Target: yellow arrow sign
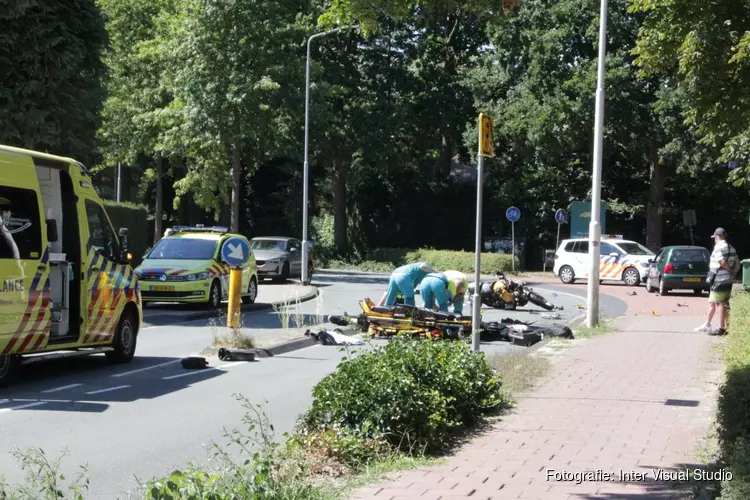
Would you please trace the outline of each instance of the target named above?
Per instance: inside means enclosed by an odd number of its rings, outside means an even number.
[[[494,157],[493,130],[493,122],[490,117],[482,113],[479,118],[479,154],[486,156]]]

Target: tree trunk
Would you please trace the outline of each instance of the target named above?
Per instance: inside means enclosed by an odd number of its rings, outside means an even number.
[[[346,170],[344,165],[334,160],[333,163],[334,179],[333,192],[334,216],[334,243],[336,250],[340,253],[345,252],[348,246],[347,229],[348,225],[347,214],[347,199]]]
[[[162,159],[158,156],[155,160],[156,191],[155,198],[154,225],[154,245],[163,237],[162,221],[163,215],[163,170]]]
[[[442,177],[446,178],[450,176],[453,154],[453,142],[450,131],[446,129],[442,133],[442,149],[440,157],[439,171]]]
[[[650,181],[647,210],[647,217],[646,246],[653,251],[657,251],[662,246],[663,232],[663,210],[665,191],[665,166],[659,162],[658,153],[654,145],[652,146],[650,157]]]
[[[239,234],[240,203],[241,191],[241,174],[242,170],[241,159],[241,145],[235,142],[232,146],[232,179],[231,202],[230,225],[230,231],[235,234]]]

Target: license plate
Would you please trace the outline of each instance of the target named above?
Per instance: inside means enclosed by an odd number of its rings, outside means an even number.
[[[174,286],[151,286],[150,291],[165,292],[169,292],[174,291]]]
[[[701,282],[702,280],[702,279],[697,277],[695,278],[683,278],[683,281],[686,282]]]

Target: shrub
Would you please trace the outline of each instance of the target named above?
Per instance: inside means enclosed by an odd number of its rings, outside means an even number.
[[[129,249],[133,256],[132,266],[139,265],[146,251],[149,247],[148,224],[148,212],[146,207],[125,202],[119,203],[108,200],[104,200],[105,209],[116,232],[123,227],[128,228],[129,232]]]
[[[719,391],[717,426],[721,459],[733,474],[733,480],[722,485],[722,499],[746,499],[750,490],[750,293],[741,293],[732,298],[729,328],[731,333],[727,337],[724,356],[726,363],[726,378]]]
[[[426,261],[432,265],[435,269],[442,270],[455,270],[467,273],[473,273],[475,270],[475,256],[474,252],[457,251],[426,249],[420,249],[406,255],[406,262],[413,262]],[[493,274],[496,272],[510,273],[513,268],[513,263],[510,255],[490,253],[481,253],[480,272],[483,274]],[[516,262],[515,269],[519,270],[519,263],[516,257]]]
[[[334,373],[323,379],[313,390],[313,405],[301,418],[303,430],[344,430],[353,432],[367,439],[385,439],[400,451],[415,449],[429,453],[440,451],[450,443],[450,438],[481,419],[486,413],[503,405],[505,401],[500,382],[482,354],[474,354],[464,343],[397,339],[382,347],[342,362]]]

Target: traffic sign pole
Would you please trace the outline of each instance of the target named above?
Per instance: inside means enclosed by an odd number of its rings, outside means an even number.
[[[241,315],[241,306],[242,270],[241,268],[232,268],[230,271],[229,298],[227,322],[227,326],[230,328],[239,328]]]
[[[478,161],[477,184],[476,222],[475,245],[475,260],[474,293],[472,297],[472,347],[474,352],[480,352],[481,308],[480,287],[482,235],[483,184],[484,156],[494,155],[492,120],[489,116],[480,113],[479,120],[479,144],[477,160]]]
[[[512,259],[512,272],[515,273],[515,245],[514,226],[515,222],[512,222],[512,255],[511,253]]]
[[[221,259],[231,267],[230,273],[229,292],[229,300],[227,316],[227,326],[230,328],[239,328],[240,324],[241,312],[242,276],[243,272],[242,267],[248,260],[250,256],[250,248],[247,240],[242,237],[232,236],[223,243],[220,251]]]

